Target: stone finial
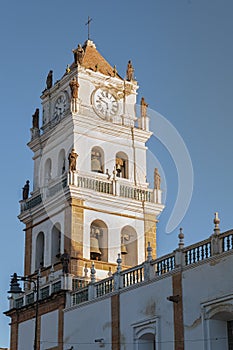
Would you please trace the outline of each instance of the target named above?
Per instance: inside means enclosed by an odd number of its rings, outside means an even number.
[[[84,277],[87,278],[88,276],[88,272],[87,263],[85,263],[84,272]]]
[[[71,70],[69,64],[67,64],[66,71],[67,74],[69,74]]]
[[[179,249],[182,249],[184,246],[184,237],[183,230],[184,229],[180,228],[180,232],[178,236],[179,240]]]
[[[117,267],[117,273],[120,273],[122,268],[121,264],[122,262],[121,256],[119,252],[118,257],[116,261],[118,266]]]
[[[96,281],[96,280],[95,276],[96,272],[94,264],[94,262],[92,262],[91,271],[91,283],[95,283]]]
[[[147,251],[147,260],[148,262],[152,260],[152,248],[150,244],[150,242],[148,242]]]
[[[218,216],[218,212],[215,212],[214,215],[214,219],[213,221],[215,226],[214,228],[214,232],[215,234],[219,234],[220,232],[219,223],[220,225],[220,220]]]
[[[112,275],[112,271],[110,266],[109,268],[108,277],[111,277]]]

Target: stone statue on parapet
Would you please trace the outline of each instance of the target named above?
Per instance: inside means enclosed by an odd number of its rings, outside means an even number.
[[[77,99],[78,97],[78,91],[79,85],[77,79],[77,77],[72,77],[74,78],[70,81],[69,85],[71,90],[71,94],[72,98]]]
[[[158,168],[155,168],[154,173],[154,189],[159,190],[160,190],[161,182],[161,178],[159,173]]]
[[[69,171],[73,172],[76,171],[76,163],[78,155],[75,151],[74,147],[68,157],[69,163]]]
[[[68,254],[66,250],[64,250],[64,252],[60,257],[62,265],[62,268],[63,274],[68,274],[69,272],[69,271],[70,255]]]
[[[29,193],[30,184],[29,186],[29,180],[27,180],[26,183],[22,189],[23,190],[22,194],[23,200],[24,200],[28,199]]]
[[[134,68],[130,59],[128,62],[126,74],[127,81],[132,81],[134,78]]]
[[[39,129],[39,109],[37,108],[35,112],[32,116],[32,128],[35,129]]]
[[[74,58],[74,60],[76,64],[80,64],[81,65],[83,61],[84,56],[84,52],[85,54],[83,47],[82,49],[81,43],[80,45],[79,43],[77,48],[73,50]]]
[[[141,117],[146,117],[147,115],[147,109],[148,105],[145,100],[143,96],[141,99],[141,104],[140,102],[141,106]]]
[[[47,76],[46,83],[46,88],[49,89],[53,86],[53,72],[54,71],[50,70]]]

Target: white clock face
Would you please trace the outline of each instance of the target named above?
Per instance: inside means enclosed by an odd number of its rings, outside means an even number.
[[[102,89],[98,88],[100,89],[95,90],[92,96],[92,101],[93,107],[96,113],[101,117],[105,119],[111,119],[111,117],[116,115],[118,110],[118,103],[116,97],[111,93],[107,90]]]
[[[66,109],[66,99],[64,95],[60,95],[62,96],[59,96],[55,103],[53,118],[53,119],[55,122],[60,120],[60,119],[63,115]]]

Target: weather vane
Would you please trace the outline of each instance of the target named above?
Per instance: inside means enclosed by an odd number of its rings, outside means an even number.
[[[88,20],[86,24],[84,24],[88,26],[88,40],[90,40],[90,23],[92,20],[93,19],[88,16]]]

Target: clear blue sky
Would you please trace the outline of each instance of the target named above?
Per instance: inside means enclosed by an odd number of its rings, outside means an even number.
[[[219,211],[222,231],[233,228],[232,207],[233,139],[232,135],[233,125],[233,24],[232,20],[233,4],[232,0],[175,0],[113,1],[108,0],[81,2],[72,0],[10,1],[2,0],[1,5],[0,19],[1,47],[0,63],[1,129],[1,192],[2,196],[1,215],[1,238],[0,291],[1,295],[0,306],[1,312],[8,308],[7,298],[10,276],[14,271],[23,273],[23,258],[24,238],[23,227],[17,219],[21,189],[27,179],[32,179],[32,155],[26,144],[30,138],[31,117],[36,107],[40,107],[40,95],[45,86],[45,80],[49,70],[53,68],[55,80],[59,79],[64,72],[66,65],[73,60],[72,50],[79,42],[83,43],[87,37],[87,29],[85,23],[88,15],[92,17],[91,36],[99,50],[112,65],[116,64],[119,73],[124,77],[127,61],[132,58],[135,69],[135,74],[140,86],[139,97],[144,96],[152,109],[156,110],[169,120],[182,136],[191,156],[194,172],[194,189],[190,206],[181,224],[184,229],[186,245],[208,237],[212,233],[214,212]],[[174,162],[164,146],[155,137],[149,144],[161,164],[166,177],[167,189],[166,208],[160,219],[158,227],[158,254],[162,255],[176,248],[178,229],[169,234],[165,234],[165,228],[173,207],[177,193],[177,173]],[[8,318],[0,314],[0,346],[8,346]]]

